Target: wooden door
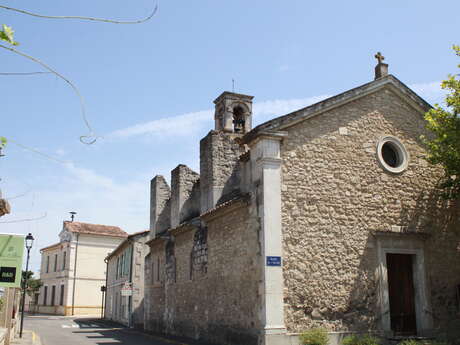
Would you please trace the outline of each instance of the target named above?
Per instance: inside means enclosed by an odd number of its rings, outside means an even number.
[[[416,335],[416,329],[415,300],[413,277],[413,261],[414,255],[404,254],[386,254],[387,264],[388,282],[391,328],[396,335]]]

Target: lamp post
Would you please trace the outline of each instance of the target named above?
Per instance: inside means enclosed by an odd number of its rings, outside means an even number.
[[[25,244],[27,251],[26,269],[25,272],[23,279],[23,293],[22,298],[21,315],[21,319],[20,332],[19,337],[22,338],[23,329],[24,315],[25,299],[27,284],[27,275],[31,248],[33,244],[34,238],[30,232],[26,237],[25,240]]]
[[[106,290],[106,286],[101,286],[100,291],[101,289],[102,295],[102,300],[101,315],[101,319],[105,318],[104,317],[104,313],[105,309],[104,303]]]

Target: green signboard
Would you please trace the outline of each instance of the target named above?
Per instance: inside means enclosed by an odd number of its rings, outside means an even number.
[[[25,238],[24,235],[0,234],[0,287],[20,287],[21,283],[23,257],[24,249],[24,242]]]

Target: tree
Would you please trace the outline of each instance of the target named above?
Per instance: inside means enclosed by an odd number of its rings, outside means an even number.
[[[33,278],[34,273],[31,271],[23,271],[22,274],[23,279],[27,277],[27,294],[32,297],[33,296],[37,293],[39,292],[39,290],[43,284],[40,279],[37,279]]]
[[[8,25],[3,24],[1,29],[0,32],[0,41],[4,41],[12,45],[18,45],[18,44],[14,39],[14,32],[11,27],[6,26]],[[0,152],[1,154],[1,149],[5,147],[7,141],[5,137],[0,136]]]
[[[14,32],[12,28],[4,24],[3,23],[2,28],[0,31],[0,40],[4,41],[12,45],[18,45],[18,44],[14,39],[13,34],[14,36]]]
[[[8,25],[3,24],[1,29],[0,32],[0,41],[4,41],[12,45],[18,45],[18,44],[14,39],[14,32],[11,27],[7,26]],[[0,152],[1,154],[1,149],[5,147],[7,141],[5,137],[0,136]]]
[[[449,91],[445,99],[446,107],[444,110],[438,103],[424,115],[427,122],[426,128],[433,134],[429,138],[423,137],[425,143],[428,149],[428,156],[425,158],[432,164],[440,164],[444,170],[444,175],[440,185],[443,190],[443,196],[447,199],[454,200],[460,198],[460,80],[456,78],[460,75],[459,74],[449,75],[447,80],[444,80],[441,84],[442,89]],[[453,48],[457,56],[460,56],[460,46],[454,44]]]

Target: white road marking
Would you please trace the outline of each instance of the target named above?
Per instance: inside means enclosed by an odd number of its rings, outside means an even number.
[[[67,325],[64,324],[60,326],[63,328],[79,328],[79,325],[75,324],[69,325]]]

